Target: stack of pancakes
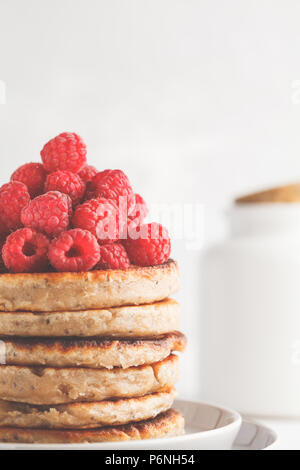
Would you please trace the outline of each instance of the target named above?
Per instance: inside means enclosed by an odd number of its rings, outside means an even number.
[[[179,276],[177,264],[171,260],[163,265],[144,268],[132,267],[126,270],[110,270],[79,273],[11,274],[0,274],[0,351],[2,358],[0,369],[0,442],[50,443],[115,441],[173,436],[184,432],[184,420],[180,413],[171,408],[175,394],[174,385],[178,377],[178,358],[172,351],[184,351],[186,343],[184,335],[177,331],[179,324],[179,307],[176,301],[169,299],[169,295],[179,288]]]

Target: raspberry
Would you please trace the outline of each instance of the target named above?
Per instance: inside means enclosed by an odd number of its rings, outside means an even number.
[[[93,166],[89,165],[85,165],[80,171],[78,174],[82,180],[86,183],[90,182],[94,176],[98,173],[98,170]]]
[[[69,171],[58,171],[48,175],[46,180],[45,187],[45,192],[52,191],[58,191],[62,193],[67,194],[71,199],[74,206],[80,203],[84,195],[85,191],[85,184],[78,175]]]
[[[57,191],[51,191],[39,196],[31,201],[28,206],[24,208],[21,214],[21,219],[24,226],[43,232],[50,236],[55,236],[68,228],[72,207],[72,205],[70,197]]]
[[[145,217],[147,216],[148,212],[148,208],[145,201],[139,194],[135,194],[135,204],[132,210],[128,216],[131,221],[136,225],[137,225],[141,224]]]
[[[120,170],[106,170],[96,174],[91,181],[87,186],[86,199],[101,198],[105,198],[113,200],[119,206],[119,197],[127,197],[127,203],[128,213],[130,213],[133,208],[135,201],[134,194],[129,181],[126,175]]]
[[[41,156],[45,169],[50,173],[59,170],[68,170],[76,173],[82,169],[86,162],[86,146],[82,139],[77,134],[64,132],[60,134],[45,144],[41,152]]]
[[[18,181],[23,183],[26,185],[31,198],[33,198],[43,193],[45,180],[47,175],[46,171],[44,167],[41,163],[27,163],[18,168],[11,176],[11,181]]]
[[[27,187],[22,182],[14,181],[3,185],[0,189],[0,231],[3,233],[8,233],[22,226],[20,218],[22,209],[27,206],[30,201],[30,196],[28,192]]]
[[[21,228],[8,236],[2,250],[3,260],[8,270],[15,273],[28,272],[42,272],[48,267],[48,259],[47,255],[49,244],[48,238],[44,235],[28,228]]]
[[[73,227],[89,230],[94,235],[95,235],[99,242],[116,242],[120,237],[120,227],[119,212],[117,207],[113,201],[105,198],[98,198],[89,200],[78,206],[75,209],[72,221]]]
[[[0,273],[4,273],[6,270],[7,272],[6,267],[3,260],[2,253],[2,249],[4,245],[6,240],[6,236],[4,235],[0,235]]]
[[[54,268],[59,271],[64,271],[71,272],[78,271],[87,271],[93,268],[99,260],[100,256],[100,248],[97,242],[96,237],[86,230],[78,229],[72,229],[62,233],[55,239],[51,243],[48,255],[50,262]]]
[[[130,261],[134,264],[140,266],[145,266],[158,265],[164,263],[169,257],[171,249],[171,242],[167,230],[158,223],[152,223],[150,224],[143,224],[136,228],[136,239],[132,238],[128,238],[123,242],[128,254]]]
[[[123,245],[118,243],[104,244],[100,246],[100,260],[96,265],[95,269],[125,269],[130,266],[130,262],[126,251]]]

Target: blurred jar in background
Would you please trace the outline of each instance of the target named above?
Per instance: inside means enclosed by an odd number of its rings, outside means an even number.
[[[223,243],[209,248],[205,251],[202,261],[202,297],[201,336],[200,340],[201,354],[200,372],[201,376],[201,398],[207,401],[218,402],[236,409],[246,414],[265,416],[300,417],[300,184],[266,192],[240,199],[229,211],[230,236]]]

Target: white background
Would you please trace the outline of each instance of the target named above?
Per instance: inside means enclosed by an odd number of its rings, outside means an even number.
[[[300,2],[295,0],[25,0],[0,0],[0,79],[6,82],[6,105],[0,105],[0,141],[1,181],[6,182],[14,169],[25,162],[38,160],[41,147],[50,138],[62,131],[75,131],[83,136],[88,146],[88,160],[100,169],[121,168],[127,172],[137,191],[153,202],[201,202],[207,207],[205,238],[210,242],[222,234],[223,221],[221,212],[236,194],[268,185],[300,180]],[[199,290],[200,252],[185,249],[185,242],[176,242],[172,256],[179,258],[181,264],[183,287],[180,296],[183,308],[183,328],[189,336],[190,346],[183,359],[180,392],[186,396],[198,396],[200,387],[198,370],[200,298]]]

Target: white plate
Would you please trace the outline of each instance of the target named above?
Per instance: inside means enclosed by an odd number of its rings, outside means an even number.
[[[68,450],[76,449],[89,450],[177,450],[183,449],[186,450],[226,450],[231,449],[240,429],[242,421],[240,415],[236,412],[232,410],[218,406],[197,402],[178,400],[175,403],[175,407],[184,413],[186,424],[186,435],[170,438],[122,442],[116,443],[72,444],[0,444],[0,451],[12,449],[17,450],[36,450],[40,449],[49,450],[53,449]],[[244,436],[242,442],[247,442]]]
[[[243,420],[241,427],[233,446],[232,450],[270,450],[274,447],[277,440],[277,436],[275,432],[271,429],[263,425],[253,422]]]

